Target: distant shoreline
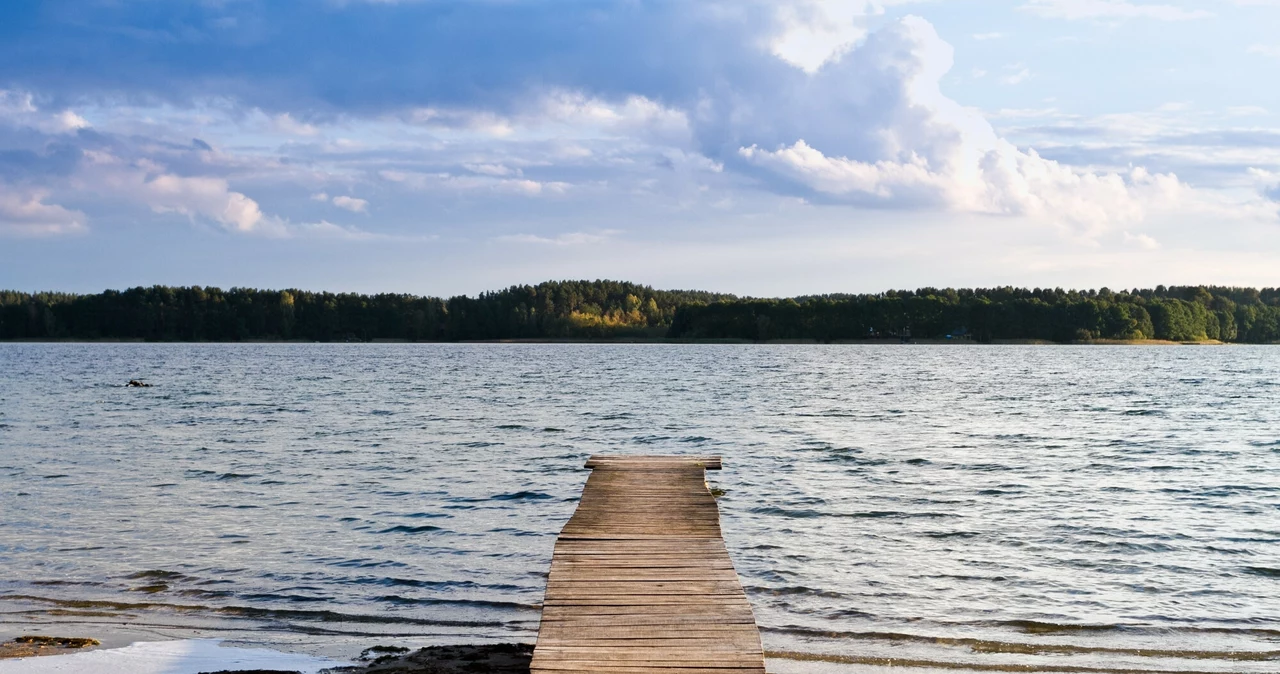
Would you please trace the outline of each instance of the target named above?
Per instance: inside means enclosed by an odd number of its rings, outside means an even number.
[[[1278,345],[1276,343],[1233,343],[1216,340],[1182,341],[1147,339],[1124,340],[1108,339],[1061,342],[1036,339],[1003,339],[981,342],[965,339],[951,339],[925,338],[903,341],[895,339],[839,340],[822,341],[814,340],[755,340],[724,338],[705,339],[620,337],[595,339],[573,338],[534,338],[479,340],[430,340],[376,339],[365,341],[329,341],[250,339],[234,341],[219,341],[151,340],[120,338],[81,339],[75,338],[20,338],[0,339],[0,343],[72,343],[95,344],[665,344],[674,345],[697,344],[740,345],[864,345],[887,346],[934,345],[963,346],[1188,346]]]

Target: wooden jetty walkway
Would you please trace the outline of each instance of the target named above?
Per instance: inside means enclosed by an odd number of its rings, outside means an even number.
[[[585,465],[592,470],[576,512],[563,529],[556,543],[531,670],[533,674],[598,672],[608,674],[765,674],[762,646],[752,612],[721,537],[718,508],[705,483],[704,469],[720,469],[720,457],[650,456],[592,456]]]

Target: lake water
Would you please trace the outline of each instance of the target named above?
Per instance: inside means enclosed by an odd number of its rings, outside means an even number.
[[[346,657],[371,644],[533,640],[552,546],[587,477],[582,461],[592,452],[722,454],[726,469],[708,478],[727,492],[719,499],[725,538],[762,629],[771,672],[1083,671],[1280,672],[1280,349],[1273,347],[1133,347],[690,345],[346,345],[8,344],[0,344],[0,637],[26,631],[213,636]],[[125,388],[130,378],[145,378],[153,388]]]

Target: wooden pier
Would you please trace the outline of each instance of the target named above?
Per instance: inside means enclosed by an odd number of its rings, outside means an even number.
[[[563,529],[555,546],[531,670],[535,674],[559,672],[622,674],[764,674],[762,645],[752,611],[721,538],[718,508],[705,483],[704,469],[720,469],[720,457],[652,456],[592,456],[585,466],[592,469],[576,512]]]

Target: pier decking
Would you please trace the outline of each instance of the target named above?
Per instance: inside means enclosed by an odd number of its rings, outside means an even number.
[[[558,672],[624,674],[764,674],[763,653],[754,617],[721,537],[718,508],[705,483],[704,469],[720,469],[720,457],[652,456],[592,456],[585,465],[592,470],[576,512],[563,529],[556,544],[543,607],[542,620],[531,668],[534,674]]]

